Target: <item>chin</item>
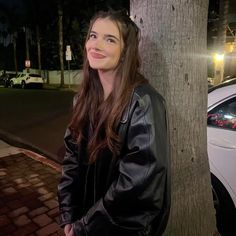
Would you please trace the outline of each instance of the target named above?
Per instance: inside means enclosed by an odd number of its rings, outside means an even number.
[[[92,65],[90,63],[90,67],[95,70],[98,70],[103,68],[98,66]]]
[[[96,63],[89,61],[89,64],[92,69],[99,69],[103,67],[102,65],[99,65],[99,63]]]
[[[106,71],[106,67],[102,66],[103,65],[99,65],[96,63],[97,64],[93,63],[89,63],[89,64],[92,69],[101,70],[105,69]]]

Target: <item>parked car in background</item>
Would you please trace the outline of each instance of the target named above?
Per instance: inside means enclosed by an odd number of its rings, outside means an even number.
[[[3,85],[4,87],[8,87],[10,86],[10,82],[11,78],[15,77],[17,75],[13,73],[3,73],[0,77],[0,85]]]
[[[31,73],[26,73],[28,74],[19,73],[17,77],[11,79],[11,87],[15,87],[17,86],[22,88],[35,87],[42,88],[43,86],[43,79],[40,75]]]
[[[5,74],[2,74],[0,77],[0,86],[4,86],[5,84]]]
[[[4,85],[6,88],[10,86],[10,83],[11,79],[15,77],[17,75],[14,73],[7,73],[7,76],[5,81],[5,85]]]
[[[209,89],[208,100],[207,138],[208,142],[208,154],[211,173],[212,188],[213,192],[214,203],[216,210],[217,226],[219,231],[224,236],[223,232],[231,232],[225,235],[236,235],[236,224],[235,226],[236,218],[236,78],[224,82],[219,85]]]
[[[10,86],[13,87],[17,87],[18,86],[19,87],[23,85],[21,85],[22,81],[22,78],[26,75],[22,73],[18,73],[16,76],[16,77],[11,78],[10,82]]]

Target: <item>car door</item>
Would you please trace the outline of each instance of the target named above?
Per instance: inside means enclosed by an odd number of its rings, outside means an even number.
[[[25,77],[26,75],[25,74],[21,74],[21,76],[19,78],[19,84],[22,84],[23,79],[25,82]]]
[[[20,83],[21,85],[21,78],[22,74],[18,74],[17,78],[16,76],[15,84],[19,85]]]
[[[215,169],[220,176],[221,177],[217,176],[225,186],[233,198],[236,199],[236,176],[235,178],[236,170],[236,95],[232,95],[232,96],[222,102],[218,102],[218,104],[212,109],[208,111],[208,118],[207,122],[208,126],[207,128],[208,148],[208,153],[211,169]]]

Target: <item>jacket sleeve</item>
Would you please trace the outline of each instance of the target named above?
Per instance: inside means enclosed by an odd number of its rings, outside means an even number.
[[[79,166],[78,159],[78,147],[76,143],[74,143],[69,129],[67,129],[64,138],[64,143],[66,151],[62,167],[62,176],[59,183],[58,188],[58,196],[60,215],[60,222],[61,226],[74,222],[78,218],[79,210],[78,195],[75,190],[77,188],[79,180],[78,177],[78,170]]]
[[[120,158],[119,165],[119,176],[111,185],[103,199],[101,199],[88,211],[86,215],[73,224],[74,231],[74,235],[79,236],[88,235],[86,236],[105,235],[136,235],[136,233],[147,230],[152,220],[160,213],[164,199],[167,176],[168,160],[168,143],[167,132],[166,115],[164,103],[160,96],[151,99],[149,95],[138,99],[133,108],[132,114],[128,121],[129,122],[127,130],[125,154]]]

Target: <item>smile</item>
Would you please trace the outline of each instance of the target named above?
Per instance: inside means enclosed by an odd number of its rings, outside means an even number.
[[[101,59],[105,58],[105,56],[101,54],[93,52],[90,52],[90,54],[93,58],[97,59]]]

